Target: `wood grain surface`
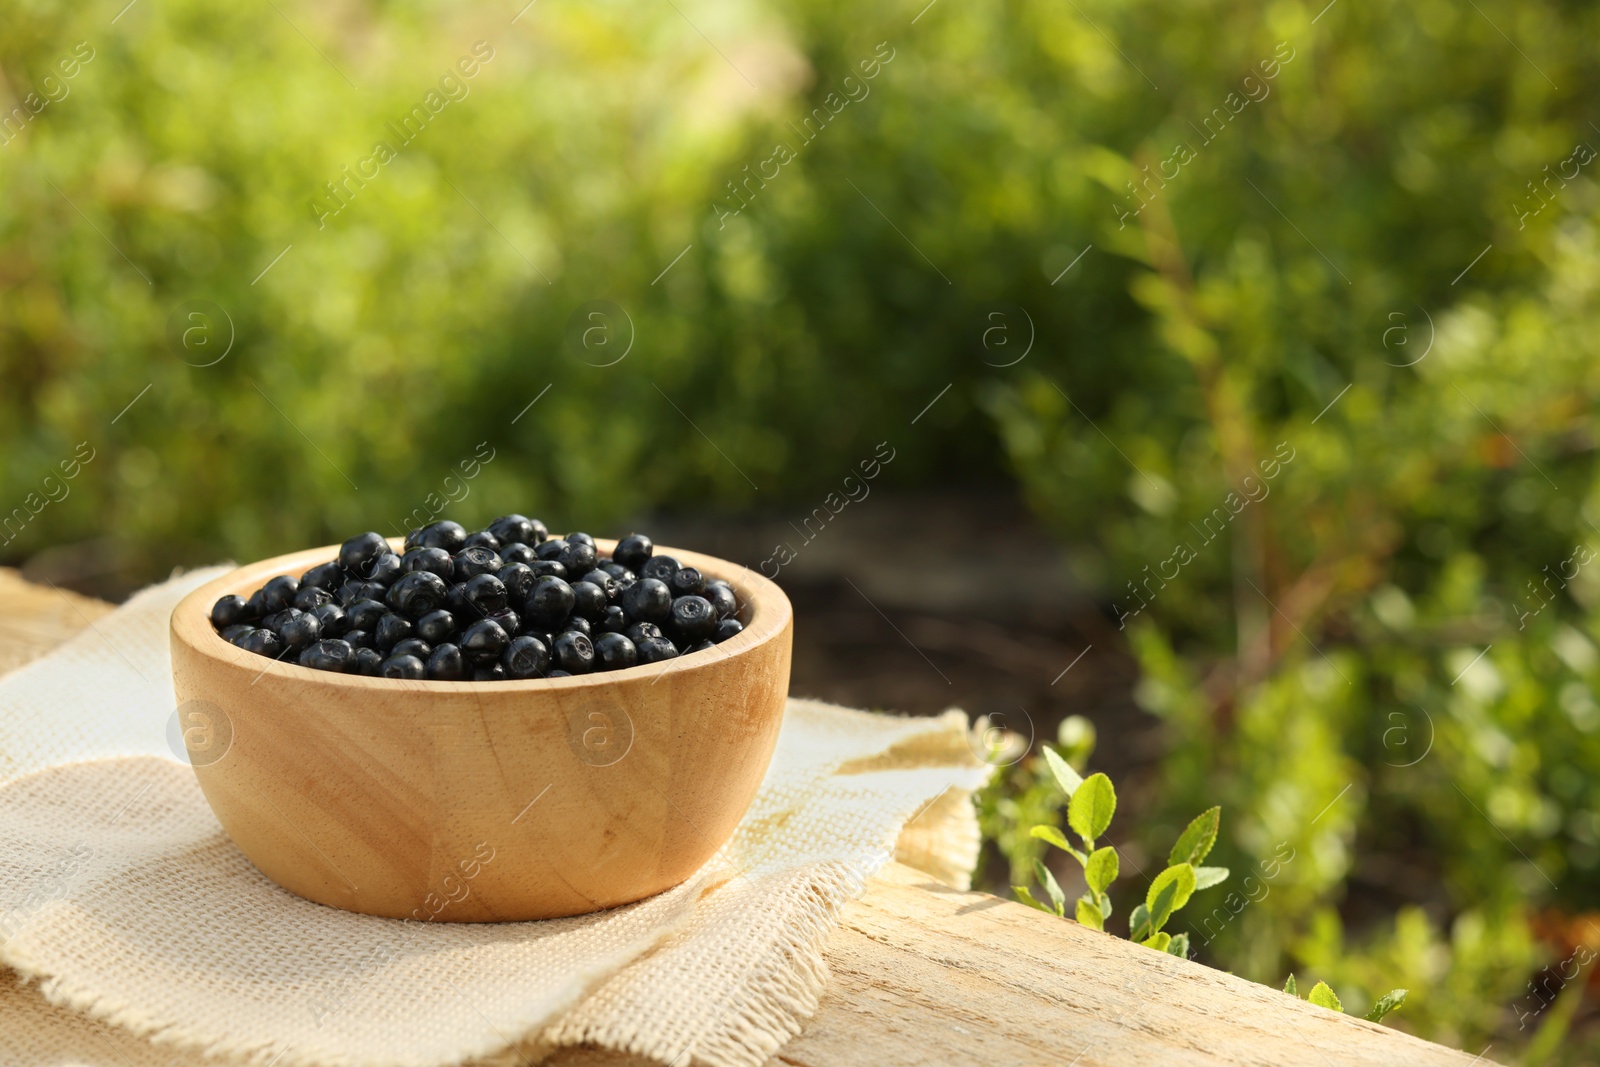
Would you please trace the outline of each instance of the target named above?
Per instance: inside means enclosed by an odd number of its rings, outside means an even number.
[[[985,894],[955,891],[908,867],[895,864],[871,883],[864,897],[846,908],[825,952],[832,976],[817,1013],[766,1067],[993,1067],[1147,1065],[1342,1067],[1491,1067],[1491,1061],[1417,1039],[1393,1029],[1325,1010],[1222,972],[1135,945]],[[68,608],[56,592],[22,583],[13,573],[0,569],[0,663],[12,667],[44,653],[110,607],[76,598]],[[594,1048],[561,1050],[546,1061],[554,1067],[646,1067],[651,1062]]]

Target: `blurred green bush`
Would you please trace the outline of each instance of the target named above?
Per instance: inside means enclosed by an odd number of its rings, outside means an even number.
[[[1192,938],[1205,960],[1275,983],[1292,966],[1328,979],[1353,1009],[1394,984],[1413,988],[1397,1024],[1467,1048],[1531,1035],[1524,984],[1560,944],[1532,936],[1593,908],[1600,885],[1600,593],[1594,451],[1600,196],[1578,145],[1593,145],[1595,9],[1551,0],[1361,5],[1013,1],[1002,4],[550,5],[484,10],[360,3],[233,10],[178,0],[113,12],[13,2],[0,67],[24,117],[0,148],[0,508],[24,510],[0,549],[13,562],[58,542],[88,541],[140,576],[225,553],[244,559],[333,538],[446,497],[466,522],[515,507],[596,530],[650,507],[736,509],[812,499],[885,438],[902,486],[1011,475],[1078,551],[1081,576],[1126,624],[1145,676],[1138,696],[1169,730],[1161,810],[1139,837],[1170,842],[1183,814],[1220,801],[1228,822],[1218,861],[1244,871],[1294,850],[1271,892]],[[1022,767],[1009,780],[1012,816],[1049,817]],[[82,441],[95,455],[70,482],[43,483]],[[420,103],[429,119],[409,144],[392,132]],[[470,79],[457,64],[481,40],[493,54]],[[82,41],[94,52],[71,79],[60,65]],[[1340,910],[1353,897],[1393,904],[1379,915]],[[225,314],[188,318],[201,299]]]

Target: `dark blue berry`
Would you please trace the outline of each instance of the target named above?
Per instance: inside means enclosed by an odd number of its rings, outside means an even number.
[[[298,655],[298,665],[314,669],[342,673],[348,672],[355,666],[354,651],[344,640],[332,639],[318,641],[305,649]]]
[[[672,593],[666,583],[654,578],[643,578],[624,591],[621,604],[629,617],[637,621],[664,623],[671,617]]]
[[[431,547],[420,547],[408,550],[401,559],[403,571],[407,573],[415,571],[427,571],[435,574],[448,583],[454,578],[454,566],[451,554],[439,548]]]
[[[595,659],[595,650],[590,638],[584,634],[574,631],[568,631],[558,635],[555,639],[552,658],[559,668],[575,675],[589,673],[594,669]]]
[[[562,632],[576,632],[592,637],[592,624],[586,619],[577,615],[571,615],[561,627]]]
[[[390,590],[381,583],[357,579],[352,579],[342,584],[337,595],[339,602],[346,607],[361,600],[384,600]]]
[[[457,619],[458,627],[478,620],[484,616],[467,600],[464,594],[464,584],[453,584],[449,588],[444,609],[450,611]]]
[[[472,533],[465,540],[463,550],[475,547],[482,547],[498,553],[503,543],[489,531],[485,530]]]
[[[368,631],[359,629],[349,629],[341,635],[343,640],[357,650],[364,649],[375,649],[375,642],[373,634]]]
[[[537,535],[533,521],[519,514],[510,514],[494,519],[486,529],[504,545],[516,543],[532,544],[537,542]]]
[[[345,576],[337,561],[317,565],[305,572],[300,579],[300,585],[302,589],[308,586],[326,589],[331,592],[335,591]]]
[[[404,616],[396,613],[389,613],[380,618],[373,633],[374,646],[380,650],[387,652],[397,643],[413,635],[413,623]]]
[[[537,559],[527,565],[535,577],[552,576],[565,580],[568,576],[567,568],[558,561],[553,559]]]
[[[416,637],[408,637],[397,642],[388,650],[391,657],[406,655],[414,656],[425,661],[431,655],[432,647],[428,642]]]
[[[507,673],[502,665],[497,662],[489,665],[480,665],[473,668],[472,680],[476,682],[490,682],[507,680]]]
[[[455,579],[461,583],[481,574],[495,574],[505,565],[495,550],[481,545],[473,545],[462,549],[454,558]]]
[[[722,642],[742,632],[744,626],[737,618],[725,618],[718,621],[713,634],[713,641]]]
[[[520,604],[526,597],[537,577],[530,567],[523,563],[507,563],[495,575],[505,587],[510,602]]]
[[[364,647],[355,649],[353,653],[353,672],[367,676],[378,676],[384,658],[382,654],[373,649]]]
[[[343,637],[350,627],[347,613],[337,604],[330,601],[320,605],[311,611],[318,618],[323,639]]]
[[[556,558],[565,566],[570,574],[582,575],[594,569],[598,562],[598,554],[592,540],[588,542],[568,540],[566,546]]]
[[[603,617],[592,627],[595,633],[606,633],[610,632],[623,633],[630,624],[626,614],[619,605],[611,605],[606,608]]]
[[[311,612],[323,604],[332,603],[334,599],[332,594],[324,588],[302,586],[295,595],[292,603],[294,607],[302,611]]]
[[[664,636],[659,626],[649,622],[637,622],[629,625],[623,632],[636,646],[641,645],[645,640],[653,638],[660,638]]]
[[[505,631],[495,622],[485,619],[471,624],[463,633],[459,645],[466,659],[476,665],[485,665],[496,661],[509,643],[509,638]]]
[[[617,542],[612,558],[618,564],[637,574],[653,555],[654,546],[651,538],[637,533],[632,533]]]
[[[552,669],[546,676],[550,678],[559,678],[572,677],[573,675],[567,671],[559,669]]]
[[[563,579],[545,575],[537,579],[526,599],[523,615],[533,625],[547,629],[553,629],[560,625],[572,611],[576,600],[572,587]]]
[[[573,614],[592,621],[598,621],[604,617],[608,606],[606,593],[600,585],[587,581],[581,581],[571,585],[574,597]]]
[[[284,613],[287,617],[282,620],[277,628],[278,635],[289,648],[296,650],[302,649],[317,641],[320,636],[320,622],[315,615],[294,609],[289,609]]]
[[[709,600],[716,612],[718,619],[725,619],[735,616],[738,611],[738,601],[733,589],[727,582],[717,579],[710,579],[705,584],[705,591],[701,594]]]
[[[550,652],[543,641],[533,636],[523,635],[515,638],[508,644],[501,657],[501,663],[510,678],[523,679],[543,676],[549,668]]]
[[[365,577],[369,564],[382,554],[389,552],[389,546],[381,534],[370,531],[351,538],[342,544],[339,553],[338,561],[345,571],[353,575]]]
[[[357,572],[362,579],[385,585],[390,585],[406,572],[401,556],[386,551],[372,560]]]
[[[386,603],[414,620],[444,606],[448,590],[444,581],[437,575],[427,571],[415,571],[401,577],[388,591]]]
[[[689,645],[709,638],[715,630],[717,620],[710,602],[704,598],[696,595],[679,596],[672,602],[669,628],[676,644]]]
[[[513,542],[503,546],[499,553],[503,562],[510,564],[515,563],[522,564],[529,563],[537,558],[535,551],[523,542]]]
[[[670,641],[662,637],[650,637],[641,642],[636,642],[639,662],[643,664],[649,664],[677,657],[680,653],[676,646]]]
[[[428,525],[414,531],[407,537],[405,548],[426,547],[439,548],[453,555],[464,546],[468,533],[460,524],[446,519]]]
[[[242,637],[253,631],[257,628],[247,623],[237,623],[222,629],[220,634],[222,638],[230,643],[237,645]]]
[[[566,535],[565,540],[570,543],[583,543],[596,548],[596,543],[593,537],[589,534],[585,532],[574,532]]]
[[[608,601],[614,600],[619,592],[618,580],[600,566],[596,567],[583,574],[577,581],[596,585],[605,593]]]
[[[669,582],[672,575],[682,566],[676,558],[669,556],[653,556],[636,571],[641,578],[653,578],[665,582]]]
[[[463,679],[466,674],[466,665],[459,647],[452,643],[444,643],[435,647],[426,662],[426,675],[430,680],[455,681]]]
[[[454,617],[449,611],[439,610],[423,615],[415,624],[414,631],[420,638],[436,646],[445,641],[456,631],[456,625]]]
[[[687,655],[697,652],[713,649],[715,646],[714,642],[710,640],[702,640],[686,648],[682,654]]]
[[[514,637],[521,633],[523,629],[522,622],[519,614],[508,607],[485,617],[488,621],[492,621],[499,625],[506,633],[508,637]]]
[[[539,560],[556,560],[567,547],[567,542],[559,537],[540,542],[535,548],[535,554]]]
[[[676,571],[667,582],[676,597],[691,595],[697,596],[704,592],[706,584],[705,578],[698,569],[691,567],[683,567]]]
[[[237,595],[225,595],[214,604],[210,614],[210,620],[216,629],[221,630],[240,623],[247,622],[254,618],[245,600]]]
[[[284,575],[269,580],[261,589],[263,614],[272,614],[283,610],[291,605],[299,587],[298,580],[292,576]]]
[[[617,670],[629,668],[638,663],[638,651],[634,643],[621,633],[607,632],[592,640],[598,668],[602,670]]]
[[[484,616],[491,615],[504,609],[507,603],[507,591],[505,585],[494,574],[482,573],[471,578],[463,584],[463,597]]]
[[[379,599],[365,599],[346,606],[346,615],[351,629],[372,632],[376,630],[379,620],[390,611],[389,607]]]
[[[268,629],[256,629],[239,639],[238,646],[245,651],[276,659],[283,655],[287,648],[277,634]]]
[[[632,571],[618,563],[603,559],[598,565],[598,569],[603,571],[609,575],[615,580],[630,579],[637,578]]]
[[[425,677],[425,663],[415,656],[402,655],[392,656],[382,661],[379,670],[380,676],[392,679],[421,679]]]

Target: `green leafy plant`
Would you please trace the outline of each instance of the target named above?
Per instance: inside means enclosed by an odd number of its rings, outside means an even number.
[[[1057,753],[1045,745],[1042,755],[1058,787],[1067,798],[1067,827],[1081,840],[1082,848],[1075,847],[1058,827],[1046,824],[1033,826],[1029,834],[1071,855],[1082,866],[1087,890],[1075,901],[1074,918],[1083,925],[1102,931],[1114,911],[1108,890],[1120,873],[1120,862],[1115,845],[1096,846],[1096,841],[1104,836],[1116,811],[1116,789],[1107,775],[1098,772],[1085,778]],[[1147,947],[1185,957],[1190,953],[1187,932],[1174,936],[1163,929],[1174,913],[1185,905],[1196,891],[1220,884],[1228,878],[1228,868],[1200,866],[1213,847],[1220,827],[1220,807],[1212,807],[1190,822],[1170,851],[1166,868],[1151,881],[1144,901],[1133,908],[1129,920],[1129,938]],[[1034,859],[1034,870],[1050,904],[1040,902],[1026,885],[1013,886],[1019,900],[1033,907],[1065,918],[1067,897],[1052,872],[1040,859]]]
[[[1409,990],[1396,987],[1378,999],[1363,1017],[1369,1022],[1380,1022],[1386,1015],[1403,1006]],[[1344,1011],[1341,1000],[1325,982],[1318,981],[1306,998],[1310,1003],[1339,1012]],[[1298,996],[1296,978],[1292,972],[1287,979],[1283,991],[1292,996]]]

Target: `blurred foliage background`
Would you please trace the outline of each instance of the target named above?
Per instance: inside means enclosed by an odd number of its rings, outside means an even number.
[[[652,510],[728,513],[815,502],[882,439],[898,450],[884,482],[904,489],[1009,480],[1060,536],[1081,584],[1123,630],[1141,671],[1137,700],[1163,723],[1162,784],[1136,835],[1167,843],[1195,809],[1224,805],[1220,861],[1240,875],[1293,851],[1265,894],[1236,910],[1210,889],[1188,911],[1225,910],[1192,938],[1203,961],[1277,984],[1289,969],[1330,982],[1354,1009],[1397,984],[1412,991],[1394,1025],[1507,1062],[1582,1062],[1596,1050],[1591,974],[1561,978],[1561,961],[1600,942],[1600,585],[1595,403],[1600,386],[1600,190],[1594,180],[1597,8],[1552,0],[1358,4],[1011,0],[998,4],[633,2],[476,7],[365,2],[226,8],[189,1],[85,6],[6,0],[0,46],[5,121],[0,157],[0,560],[58,552],[146,581],[171,567],[331,541],[469,490],[449,512],[468,523],[516,508],[594,530]],[[984,825],[1021,872],[1034,855],[1015,827],[1053,812],[1033,755],[1007,768],[984,800]],[[317,208],[383,139],[396,153],[319,224]],[[408,145],[391,131],[433,90],[445,101]],[[481,40],[492,53],[469,78],[455,67]],[[459,468],[493,450],[468,486]]]

